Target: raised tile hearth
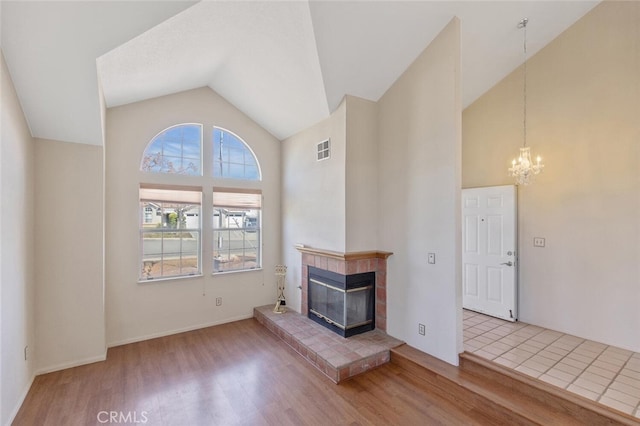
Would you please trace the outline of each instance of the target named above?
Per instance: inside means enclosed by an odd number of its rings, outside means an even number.
[[[402,342],[377,329],[348,338],[344,338],[294,311],[288,311],[282,314],[273,313],[273,304],[254,308],[254,317],[269,330],[275,334],[335,383],[342,381],[384,364],[390,361],[390,349],[399,346]]]

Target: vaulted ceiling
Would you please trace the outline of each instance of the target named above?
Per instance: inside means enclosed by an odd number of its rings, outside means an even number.
[[[101,101],[112,107],[207,85],[281,140],[329,116],[346,93],[376,101],[455,15],[461,20],[462,105],[466,107],[523,62],[523,32],[516,27],[521,18],[528,17],[528,51],[531,56],[595,6],[599,1],[232,1],[151,1],[87,1],[63,2],[1,1],[1,47],[33,136],[79,143],[102,144]]]

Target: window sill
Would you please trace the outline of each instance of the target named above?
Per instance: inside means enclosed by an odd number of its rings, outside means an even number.
[[[232,274],[243,273],[258,271],[262,271],[264,269],[260,267],[261,268],[247,269],[240,270],[226,271],[214,272],[213,271],[212,276],[226,275]]]
[[[188,275],[178,276],[164,277],[142,280],[139,279],[137,282],[139,284],[148,284],[158,282],[162,282],[180,280],[188,279],[199,278],[203,277],[204,275],[200,273],[200,274]]]

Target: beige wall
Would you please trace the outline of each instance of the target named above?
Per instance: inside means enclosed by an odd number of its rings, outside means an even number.
[[[422,350],[454,364],[458,363],[457,354],[462,348],[459,257],[461,114],[459,94],[459,22],[455,18],[377,103],[346,95],[339,108],[329,118],[283,142],[283,254],[288,267],[287,292],[288,304],[298,311],[300,306],[300,255],[293,246],[297,243],[335,251],[386,250],[393,252],[388,264],[388,332]],[[332,159],[318,162],[314,159],[316,144],[329,137],[332,141]],[[437,265],[426,265],[427,252],[436,252]],[[427,336],[418,336],[418,323],[427,324]]]
[[[346,96],[346,141],[345,194],[345,242],[346,252],[354,252],[378,249],[377,229],[378,219],[377,209],[378,199],[377,174],[378,170],[377,103],[352,96]]]
[[[640,2],[606,2],[601,4],[528,61],[528,143],[533,153],[543,157],[546,168],[533,185],[519,188],[520,317],[523,321],[634,350],[640,352],[640,311],[638,305],[640,292],[640,114]],[[522,66],[463,112],[463,187],[489,186],[512,183],[505,172],[522,142]],[[546,237],[546,248],[533,248],[533,237]],[[530,22],[530,32],[535,31],[535,22]]]
[[[274,302],[276,295],[274,267],[280,260],[280,142],[217,94],[206,87],[107,110],[106,150],[106,262],[107,326],[107,342],[110,346],[236,320],[251,317],[253,307]],[[138,190],[140,182],[162,183],[167,175],[139,172],[140,162],[144,150],[151,139],[167,127],[184,122],[203,124],[204,140],[203,152],[205,177],[171,176],[173,184],[197,185],[203,188],[202,268],[204,276],[156,281],[152,283],[138,283],[140,267],[139,252],[139,213]],[[211,145],[213,126],[219,126],[235,132],[252,148],[260,164],[263,179],[260,185],[264,196],[262,215],[263,235],[263,270],[212,275],[212,221],[207,219],[207,211],[212,215],[211,196],[214,183],[220,186],[243,186],[242,182],[215,181],[210,177],[212,165],[205,159],[212,158]],[[223,306],[215,306],[216,297],[223,297]]]
[[[104,215],[103,148],[91,145],[36,139],[35,150],[36,184],[36,198],[35,209],[37,216],[35,227],[36,237],[36,332],[38,347],[37,358],[38,374],[104,359],[106,355],[104,305],[104,260],[103,231]]]
[[[329,118],[328,118],[282,142],[282,220],[283,228],[282,241],[284,261],[288,268],[286,290],[286,297],[290,306],[300,312],[300,292],[297,287],[301,284],[301,254],[294,248],[294,244],[302,244],[313,247],[341,252],[345,252],[345,227],[346,222],[345,209],[345,200],[346,125],[347,103],[345,99]],[[327,139],[331,139],[331,157],[317,162],[317,144]]]
[[[456,17],[425,50],[379,101],[379,157],[378,194],[379,248],[395,253],[388,259],[387,286],[388,332],[415,347],[455,365],[462,347],[460,288],[460,137],[461,121],[459,64],[460,58],[460,23]],[[427,252],[436,253],[436,264],[427,264]],[[426,336],[418,335],[418,322],[426,325]]]
[[[34,354],[36,349],[34,307],[35,275],[35,257],[33,223],[34,219],[34,144],[3,56],[0,51],[0,81],[1,108],[0,125],[1,129],[0,160],[0,364],[0,425],[9,424],[17,412],[30,386],[35,371]],[[25,362],[24,347],[29,346],[30,357]]]

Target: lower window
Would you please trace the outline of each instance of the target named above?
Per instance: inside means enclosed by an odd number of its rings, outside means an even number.
[[[214,273],[255,269],[261,267],[261,193],[252,191],[237,192],[215,189],[213,196],[213,269]]]
[[[142,214],[140,231],[141,249],[141,265],[140,280],[150,280],[158,278],[201,275],[200,258],[201,230],[200,206],[201,192],[185,190],[145,188],[140,187],[140,210]]]

